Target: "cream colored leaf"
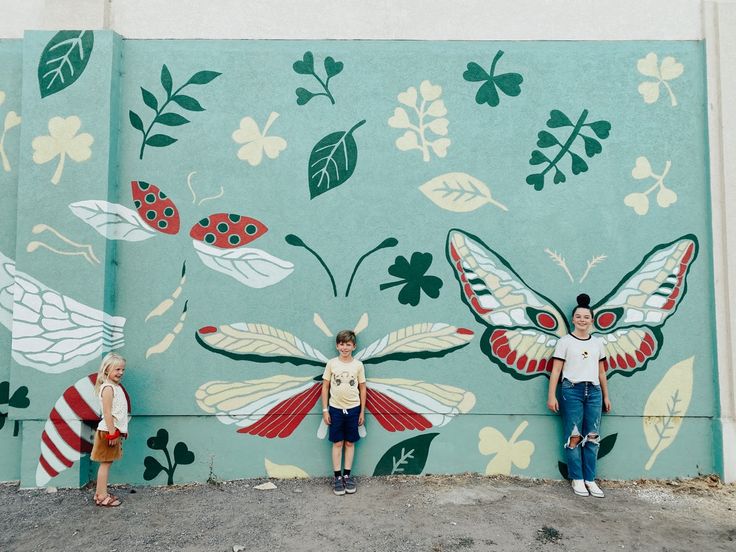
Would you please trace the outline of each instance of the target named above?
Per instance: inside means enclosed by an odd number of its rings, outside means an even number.
[[[232,133],[232,137],[234,141],[241,144],[258,140],[262,137],[260,130],[255,120],[251,117],[246,117],[241,119],[239,128]]]
[[[634,169],[632,169],[632,177],[636,179],[644,179],[652,176],[652,171],[650,163],[645,156],[639,156],[636,160]]]
[[[658,455],[664,450],[671,445],[676,437],[688,408],[692,396],[694,356],[675,364],[669,369],[651,393],[645,405],[643,415],[643,428],[647,444],[652,453],[645,466],[646,471],[651,469]]]
[[[644,215],[648,213],[649,207],[649,201],[647,195],[639,192],[629,193],[626,197],[625,195],[624,201],[625,205],[633,208],[637,215]]]
[[[2,105],[4,103],[6,96],[5,92],[1,90],[0,91],[0,105]]]
[[[420,85],[420,92],[424,100],[430,102],[435,100],[441,95],[442,91],[442,87],[438,85],[432,85],[429,80],[424,80]]]
[[[669,56],[663,59],[660,68],[660,75],[663,80],[671,80],[676,78],[683,74],[684,68],[683,64],[679,63],[673,57]]]
[[[408,115],[404,109],[400,107],[396,107],[393,115],[388,121],[389,126],[393,128],[407,128],[411,125]]]
[[[267,458],[265,458],[265,466],[266,472],[269,478],[282,479],[307,478],[309,477],[308,473],[294,465],[278,464],[274,463]]]
[[[438,157],[442,158],[446,157],[447,153],[447,148],[451,145],[451,140],[446,138],[441,138],[431,143],[431,146],[435,153]]]
[[[432,132],[438,135],[443,136],[447,135],[448,131],[448,127],[449,121],[444,118],[439,118],[431,121],[427,126]]]
[[[417,96],[417,92],[416,88],[412,86],[402,93],[398,94],[397,98],[399,102],[412,108],[416,106]]]
[[[473,338],[474,334],[471,330],[460,328],[443,323],[418,323],[392,332],[372,343],[354,356],[357,360],[365,360],[394,354],[409,353],[414,354],[428,352],[438,352],[456,348],[465,345]]]
[[[640,73],[644,75],[649,77],[660,78],[658,66],[658,59],[656,53],[649,53],[646,57],[638,60],[637,64],[637,68]]]
[[[21,124],[21,117],[14,111],[9,111],[6,115],[4,122],[4,130],[7,131]]]
[[[447,110],[443,101],[444,100],[438,100],[431,103],[427,111],[427,114],[433,117],[443,117],[447,114]]]
[[[645,103],[651,104],[656,102],[659,97],[660,91],[659,82],[646,81],[639,84],[638,88],[638,92],[643,96]]]
[[[459,172],[442,174],[426,182],[419,187],[420,191],[440,208],[455,212],[468,212],[473,211],[488,203],[492,204],[506,211],[506,207],[493,199],[490,191],[485,183],[466,173]]]
[[[262,159],[263,148],[260,141],[253,141],[247,143],[240,148],[237,153],[237,157],[242,160],[247,161],[251,166],[255,166],[259,165]]]
[[[496,454],[508,446],[508,442],[504,435],[500,431],[493,427],[488,426],[481,429],[479,433],[479,445],[478,443],[479,452],[483,455],[487,455]]]
[[[277,158],[281,151],[285,150],[287,146],[287,142],[284,138],[276,136],[270,136],[264,138],[262,142],[264,151],[269,159],[273,159]]]
[[[412,131],[407,130],[402,136],[396,139],[395,143],[398,149],[404,151],[420,148],[416,134]]]
[[[677,201],[678,197],[675,191],[665,187],[661,187],[657,194],[656,199],[659,206],[663,208],[666,208]]]
[[[494,458],[488,464],[485,471],[487,475],[499,474],[510,475],[513,465],[525,470],[529,465],[535,447],[533,442],[526,440],[516,442],[528,425],[528,421],[524,420],[518,426],[508,442],[501,432],[492,427],[484,427],[479,433],[479,451],[484,455],[496,454]]]

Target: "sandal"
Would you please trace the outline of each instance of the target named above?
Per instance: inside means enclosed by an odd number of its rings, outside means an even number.
[[[111,493],[107,493],[109,494],[105,496],[109,496],[112,497],[113,500],[119,500],[119,498],[118,496]],[[96,502],[100,501],[100,499],[99,495],[95,494],[93,500]]]
[[[123,503],[117,498],[112,495],[108,494],[103,498],[96,497],[95,502],[96,506],[103,507],[118,507]]]

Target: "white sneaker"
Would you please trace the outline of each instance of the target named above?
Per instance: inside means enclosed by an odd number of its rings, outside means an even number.
[[[584,483],[591,496],[598,498],[604,498],[604,493],[596,483],[595,481],[585,481]]]
[[[589,492],[583,480],[571,480],[571,485],[573,490],[576,495],[581,496],[589,496]]]

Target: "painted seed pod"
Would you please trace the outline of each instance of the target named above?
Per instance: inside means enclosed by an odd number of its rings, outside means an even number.
[[[152,228],[160,232],[173,235],[178,233],[180,226],[179,212],[171,199],[155,185],[142,181],[131,181],[132,194],[136,210],[146,224]]]
[[[233,249],[246,245],[266,233],[268,229],[263,223],[253,218],[235,214],[221,213],[216,213],[202,219],[190,229],[190,237],[211,246],[224,249]]]

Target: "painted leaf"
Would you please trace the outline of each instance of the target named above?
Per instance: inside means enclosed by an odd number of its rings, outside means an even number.
[[[194,247],[199,257],[206,266],[218,272],[228,275],[244,285],[254,288],[263,288],[276,284],[291,274],[295,266],[290,262],[276,257],[259,249],[243,247],[227,250],[212,247],[201,241],[193,240]]]
[[[492,204],[507,212],[508,208],[494,200],[489,189],[485,183],[466,173],[457,172],[440,175],[422,184],[419,188],[425,196],[442,209],[455,212],[468,212],[473,211],[486,204]]]
[[[69,30],[56,33],[43,50],[38,67],[38,81],[42,99],[63,90],[78,80],[86,68],[94,46],[94,33],[90,31]]]
[[[463,346],[470,342],[475,334],[471,330],[442,323],[418,323],[392,332],[372,343],[355,355],[355,358],[364,362],[376,362],[393,359],[412,358],[426,358],[439,356]]]
[[[429,433],[410,438],[399,443],[390,448],[381,458],[374,469],[373,476],[402,474],[400,475],[419,475],[423,471],[428,457],[430,445],[433,439],[440,434],[436,433]]]
[[[223,325],[218,328],[211,326],[202,327],[197,331],[196,338],[200,345],[212,351],[232,358],[265,362],[287,361],[296,364],[309,364],[319,366],[324,365],[328,359],[318,350],[291,334],[280,329],[264,324],[242,322],[228,325]]]
[[[678,433],[687,410],[692,396],[694,357],[690,357],[672,366],[653,390],[646,402],[643,414],[643,428],[647,444],[652,453],[645,466],[646,471],[651,469],[658,455],[672,444]]]
[[[158,476],[165,469],[156,459],[151,456],[146,456],[144,459],[144,464],[145,468],[143,476],[144,480],[148,481],[152,480]]]
[[[92,227],[105,238],[113,240],[136,241],[142,241],[153,237],[156,233],[136,212],[122,205],[108,202],[103,200],[87,200],[70,204],[69,207],[74,214]]]
[[[295,465],[277,464],[271,461],[267,458],[265,458],[265,466],[266,472],[269,478],[283,479],[304,478],[308,478],[310,474]]]
[[[157,450],[164,450],[168,447],[169,435],[167,429],[159,428],[155,436],[149,437],[147,440],[147,446],[152,449]]]
[[[526,440],[517,440],[529,424],[525,419],[518,426],[509,440],[497,429],[489,426],[481,429],[479,433],[479,442],[478,447],[481,454],[494,456],[487,466],[485,471],[486,475],[502,474],[510,476],[513,465],[525,470],[529,465],[535,446],[533,442]]]
[[[187,445],[183,442],[177,442],[174,448],[174,460],[177,465],[188,465],[193,463],[195,459],[194,453],[188,449]]]
[[[357,146],[353,135],[354,131],[367,121],[362,120],[346,132],[342,131],[331,133],[320,140],[314,147],[309,158],[308,175],[310,194],[310,200],[346,182],[354,172],[358,156]]]

